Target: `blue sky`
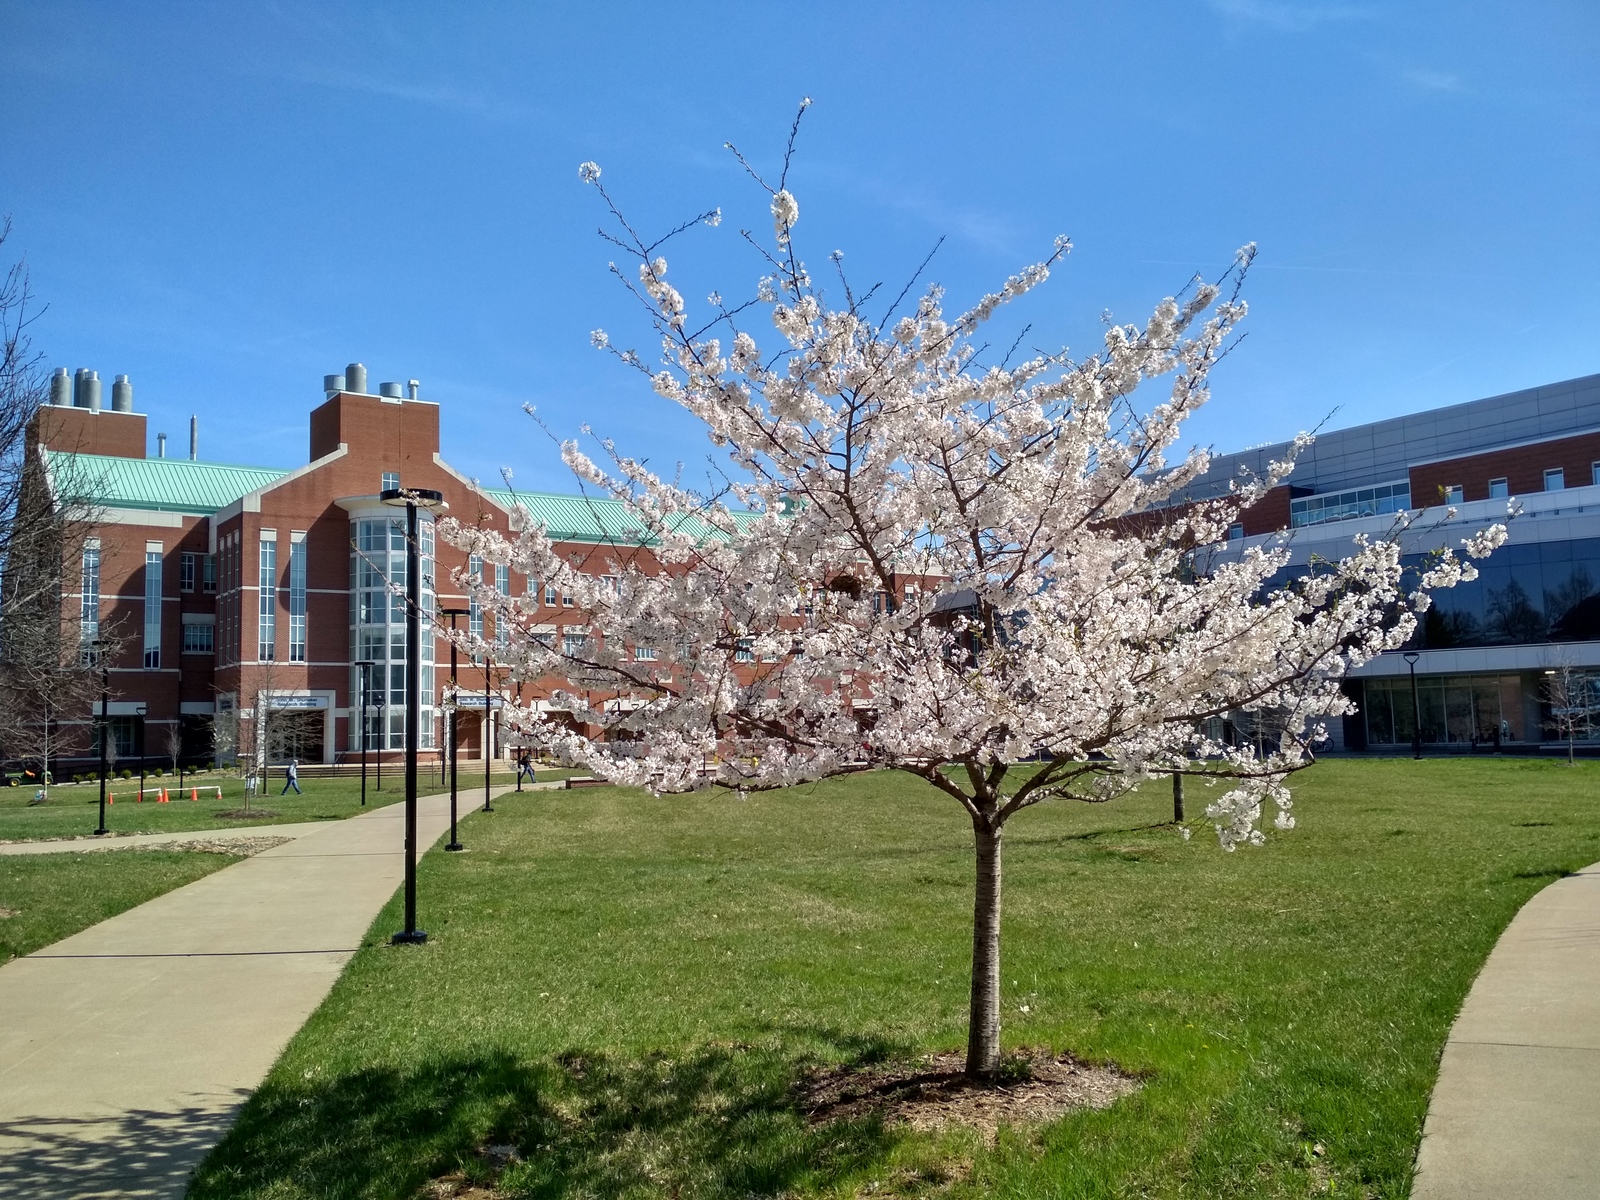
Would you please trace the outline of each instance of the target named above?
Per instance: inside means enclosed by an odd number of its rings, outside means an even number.
[[[1127,4],[532,5],[67,3],[0,0],[0,105],[8,137],[0,196],[46,312],[34,333],[50,364],[132,375],[139,408],[183,450],[188,414],[200,414],[203,458],[287,466],[302,463],[322,377],[359,358],[377,380],[417,378],[442,408],[446,458],[490,482],[509,464],[520,487],[570,488],[553,446],[520,411],[530,401],[558,435],[587,422],[658,465],[703,475],[709,449],[693,425],[588,344],[593,327],[646,349],[650,338],[607,271],[597,196],[577,181],[577,163],[593,158],[632,217],[649,229],[719,204],[728,220],[676,243],[672,272],[688,298],[747,292],[760,268],[738,241],[739,226],[771,229],[762,198],[720,147],[731,139],[764,166],[775,162],[799,96],[812,96],[792,185],[802,207],[796,241],[814,266],[840,248],[854,283],[898,287],[941,235],[947,239],[929,270],[957,304],[991,288],[1067,232],[1077,247],[1049,284],[1004,318],[996,340],[1031,322],[1030,343],[1093,351],[1102,312],[1137,321],[1196,270],[1217,274],[1240,243],[1259,243],[1246,342],[1214,375],[1214,404],[1190,426],[1193,438],[1225,450],[1287,437],[1330,418],[1340,426],[1600,371],[1600,4],[1300,3],[1278,0]]]

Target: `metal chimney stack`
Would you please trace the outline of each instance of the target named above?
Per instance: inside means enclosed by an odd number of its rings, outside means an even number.
[[[163,432],[157,434],[157,459],[166,459],[166,449],[167,435]]]
[[[55,370],[51,378],[50,391],[50,404],[54,406],[66,407],[72,404],[72,382],[69,370],[63,366]]]
[[[367,394],[367,371],[362,363],[352,363],[347,366],[345,373],[346,391],[357,394]]]
[[[74,379],[73,406],[98,411],[101,407],[101,382],[96,371],[81,367],[76,373]]]
[[[420,391],[420,381],[416,379],[410,379],[407,384],[408,399],[413,400],[419,399]]]
[[[116,376],[112,391],[112,403],[113,411],[124,413],[133,413],[133,390],[129,376],[124,374]]]
[[[196,461],[198,456],[198,419],[197,415],[192,415],[190,422],[190,448],[189,457],[191,461]]]

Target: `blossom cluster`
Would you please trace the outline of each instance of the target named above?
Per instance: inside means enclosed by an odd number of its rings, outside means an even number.
[[[510,637],[495,659],[548,697],[507,711],[520,736],[611,780],[669,793],[716,783],[749,789],[782,786],[866,764],[912,771],[957,797],[976,819],[997,825],[1020,807],[1058,796],[1101,802],[1176,771],[1223,790],[1205,809],[1224,848],[1261,842],[1268,808],[1276,829],[1293,827],[1288,777],[1307,763],[1326,722],[1351,710],[1338,684],[1352,668],[1407,641],[1432,591],[1464,579],[1506,536],[1498,525],[1439,555],[1419,581],[1403,579],[1399,534],[1353,540],[1350,554],[1279,587],[1272,582],[1289,560],[1288,539],[1217,555],[1239,513],[1287,477],[1305,438],[1281,461],[1217,499],[1188,504],[1185,491],[1211,464],[1204,449],[1179,450],[1183,425],[1210,400],[1208,377],[1247,313],[1238,290],[1255,248],[1245,247],[1229,277],[1160,301],[1144,324],[1111,324],[1093,355],[1039,354],[1015,365],[977,365],[979,333],[998,311],[1042,284],[1072,247],[1068,240],[953,317],[933,286],[904,314],[873,322],[853,303],[827,303],[790,250],[799,204],[786,187],[772,195],[775,251],[749,305],[713,312],[697,335],[663,256],[639,244],[637,277],[663,349],[651,386],[698,419],[734,468],[728,495],[708,500],[603,443],[602,463],[568,442],[562,456],[584,485],[621,505],[629,524],[579,562],[524,513],[512,538],[459,521],[444,524],[447,539],[570,595],[588,623],[581,637],[555,640],[535,624],[537,601],[461,579]],[[1223,718],[1256,730],[1250,739],[1221,736]],[[599,167],[586,162],[580,174],[598,187]]]

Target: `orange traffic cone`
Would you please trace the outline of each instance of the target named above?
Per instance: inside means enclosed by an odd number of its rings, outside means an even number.
[[[164,787],[160,789],[157,802],[162,804],[169,803],[169,799],[166,788]]]
[[[199,800],[197,787],[191,787],[191,802],[197,802]]]
[[[114,805],[114,794],[108,793],[107,800],[108,805]]]

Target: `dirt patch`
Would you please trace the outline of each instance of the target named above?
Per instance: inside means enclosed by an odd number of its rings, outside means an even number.
[[[4,907],[0,907],[0,919],[8,919],[13,918],[19,915],[20,910]]]
[[[834,1068],[814,1073],[800,1085],[800,1104],[813,1125],[878,1115],[886,1122],[929,1131],[956,1126],[974,1128],[992,1143],[1001,1125],[1024,1126],[1043,1124],[1080,1108],[1104,1108],[1141,1087],[1140,1080],[1112,1067],[1083,1063],[1067,1055],[1056,1056],[1044,1051],[1023,1051],[1009,1059],[998,1083],[984,1085],[964,1076],[964,1056],[958,1053],[933,1054],[912,1062],[880,1064],[859,1068]]]
[[[430,1181],[420,1194],[427,1200],[505,1200],[506,1194],[498,1189],[472,1180],[463,1172],[457,1172]],[[493,1145],[479,1149],[477,1157],[496,1177],[509,1166],[521,1160],[515,1147],[508,1145]]]
[[[219,818],[226,819],[240,819],[273,818],[279,815],[277,811],[257,808],[253,809],[242,809],[236,809],[220,811],[213,815]]]
[[[286,843],[294,839],[280,836],[198,839],[188,839],[147,845],[143,848],[153,850],[213,853],[248,857]]]

